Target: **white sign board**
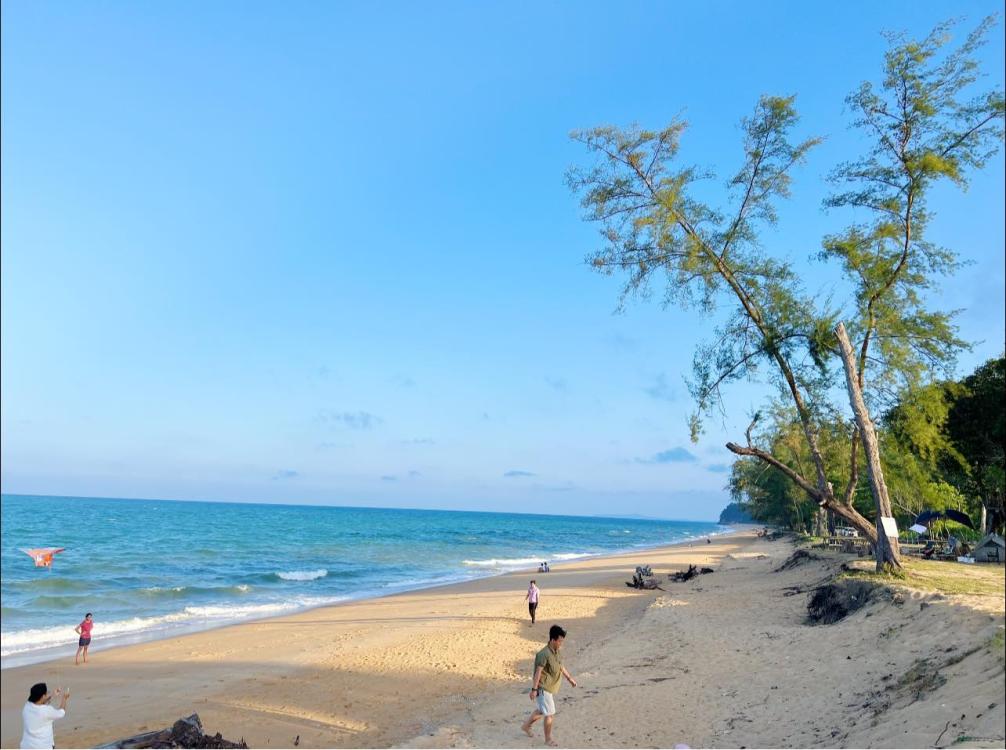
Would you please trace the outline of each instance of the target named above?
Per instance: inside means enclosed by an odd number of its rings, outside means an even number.
[[[898,537],[898,531],[895,519],[891,517],[881,517],[882,526],[886,537]]]

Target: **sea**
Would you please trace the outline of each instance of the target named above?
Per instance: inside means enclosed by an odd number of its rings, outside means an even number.
[[[526,569],[534,570],[542,560],[555,567],[572,560],[696,539],[725,532],[727,528],[714,523],[626,518],[265,504],[7,495],[0,496],[2,556],[0,560],[0,666],[6,668],[74,654],[77,638],[73,629],[88,611],[94,613],[93,649],[157,639],[357,599],[369,598]],[[64,547],[50,569],[37,568],[22,548]]]

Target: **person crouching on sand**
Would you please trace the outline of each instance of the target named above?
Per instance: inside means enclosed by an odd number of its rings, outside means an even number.
[[[540,591],[536,585],[536,581],[532,579],[529,586],[525,599],[527,603],[531,620],[531,625],[535,624],[536,612],[538,604]]]
[[[530,698],[537,706],[522,726],[522,730],[532,738],[531,726],[540,718],[544,718],[544,731],[545,741],[548,746],[554,747],[558,745],[552,738],[553,717],[556,713],[554,698],[560,687],[562,677],[566,678],[572,687],[576,687],[577,683],[563,666],[560,652],[566,633],[560,625],[552,625],[549,631],[549,641],[545,648],[539,651],[535,657],[534,672]]]
[[[19,747],[50,750],[55,747],[53,728],[53,722],[64,717],[69,694],[68,688],[64,693],[59,687],[50,697],[46,683],[37,683],[31,687],[28,699],[22,710],[23,732]],[[50,705],[52,696],[60,700],[60,705],[58,709]]]
[[[84,620],[79,625],[75,627],[75,631],[79,636],[78,648],[75,657],[75,665],[78,664],[82,653],[84,663],[87,663],[87,656],[88,650],[91,640],[91,633],[93,625],[93,618],[91,612],[85,614]]]

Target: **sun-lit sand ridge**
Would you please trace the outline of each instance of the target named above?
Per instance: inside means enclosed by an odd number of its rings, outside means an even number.
[[[766,542],[748,531],[701,544],[580,561],[537,576],[543,589],[538,625],[529,627],[523,600],[528,575],[523,573],[328,608],[161,641],[98,652],[87,667],[73,668],[71,646],[68,660],[2,672],[2,745],[16,748],[20,730],[19,712],[29,685],[39,679],[73,688],[69,717],[57,724],[57,746],[88,746],[165,725],[183,715],[198,711],[207,729],[258,747],[290,747],[298,735],[301,747],[386,746],[531,747],[542,743],[522,736],[518,724],[532,706],[526,695],[532,658],[553,621],[569,629],[565,660],[581,687],[560,692],[555,736],[564,746],[795,746],[910,747],[951,745],[1003,747],[1003,568],[984,569],[981,595],[954,596],[908,591],[899,605],[886,595],[834,626],[805,625],[807,593],[791,594],[834,573],[843,558],[835,554],[780,573],[773,572],[794,550],[788,541]],[[688,582],[663,584],[666,591],[636,592],[623,585],[634,565],[645,561],[661,574],[693,563],[713,566],[717,572]]]

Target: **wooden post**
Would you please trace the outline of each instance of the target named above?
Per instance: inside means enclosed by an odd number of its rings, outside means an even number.
[[[854,413],[864,450],[871,490],[874,498],[877,514],[876,525],[878,542],[876,546],[877,570],[882,570],[887,566],[901,567],[899,544],[897,536],[889,536],[884,522],[885,518],[893,520],[892,512],[879,455],[879,447],[875,430],[858,383],[855,356],[843,323],[839,322],[835,330],[845,371],[847,388],[852,409]]]

